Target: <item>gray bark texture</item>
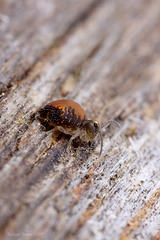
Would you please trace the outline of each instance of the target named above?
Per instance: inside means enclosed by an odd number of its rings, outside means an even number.
[[[105,240],[155,240],[160,239],[160,0],[154,0],[58,0],[0,0],[0,7],[0,239],[5,240]],[[108,120],[115,120],[120,123],[121,128],[111,125],[102,129],[102,135],[104,143],[102,154],[99,158],[100,142],[98,135],[91,144],[81,141],[74,141],[67,152],[69,136],[61,133],[61,138],[55,138],[53,131],[45,131],[35,116],[39,108],[51,101],[62,98],[67,98],[76,101],[85,109],[88,119],[98,119],[103,126]]]

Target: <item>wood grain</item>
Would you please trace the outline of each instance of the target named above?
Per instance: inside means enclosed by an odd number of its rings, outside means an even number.
[[[69,240],[78,239],[85,240],[92,239],[119,240],[133,239],[144,240],[158,239],[160,228],[160,78],[160,62],[159,58],[160,46],[159,34],[160,24],[160,4],[158,0],[113,1],[91,0],[80,1],[76,0],[54,1],[49,0],[29,1],[2,0],[0,4],[0,82],[1,89],[0,104],[0,239],[40,239]],[[102,124],[113,118],[121,124],[120,130],[114,126],[102,129],[104,144],[102,156],[98,158],[99,148],[99,141],[98,136],[91,146],[83,142],[73,143],[69,153],[66,150],[70,136],[62,135],[61,140],[57,141],[51,131],[46,133],[36,118],[37,110],[48,102],[63,97],[75,100],[85,108],[88,119],[98,119]]]

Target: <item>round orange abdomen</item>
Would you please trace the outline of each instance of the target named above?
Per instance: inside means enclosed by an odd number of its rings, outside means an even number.
[[[45,118],[48,122],[49,125],[54,127],[59,126],[61,126],[65,128],[71,128],[75,129],[78,127],[80,127],[87,118],[86,117],[84,109],[77,103],[72,100],[66,99],[62,99],[60,100],[52,101],[42,108],[39,112],[41,118]]]
[[[74,110],[75,115],[80,116],[83,120],[84,116],[86,118],[85,112],[83,108],[77,103],[72,100],[66,99],[59,99],[61,100],[56,100],[51,102],[46,105],[49,106],[54,106],[54,107],[62,109],[64,111],[66,110],[64,109],[69,109],[69,108],[73,110]]]

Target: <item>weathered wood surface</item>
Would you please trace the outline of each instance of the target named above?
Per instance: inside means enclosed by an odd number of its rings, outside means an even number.
[[[133,239],[159,239],[160,233],[160,56],[160,0],[137,0],[133,1],[115,0],[102,1],[98,0],[53,0],[22,1],[2,0],[0,4],[0,81],[1,91],[0,114],[0,228],[0,239],[58,239],[79,239],[83,240],[94,239],[120,240]],[[52,132],[44,132],[35,117],[36,110],[49,101],[64,97],[73,99],[82,105],[86,111],[88,117],[100,119],[102,123],[110,119],[115,119],[120,122],[122,127],[118,129],[111,127],[103,130],[104,147],[102,157],[98,158],[99,147],[97,138],[94,150],[82,143],[77,150],[71,149],[69,154],[65,151],[69,138],[65,136],[54,145]]]

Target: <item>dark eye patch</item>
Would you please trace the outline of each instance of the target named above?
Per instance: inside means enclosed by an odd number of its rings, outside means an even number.
[[[98,128],[98,123],[96,122],[94,122],[94,126],[97,130]]]

